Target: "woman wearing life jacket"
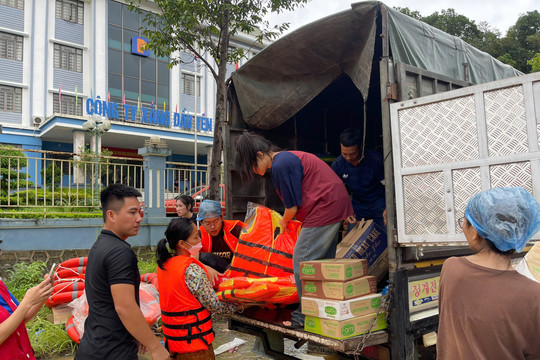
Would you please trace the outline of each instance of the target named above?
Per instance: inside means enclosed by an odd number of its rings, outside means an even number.
[[[211,317],[211,313],[230,314],[236,311],[238,305],[220,302],[210,283],[205,266],[197,260],[202,245],[197,228],[189,219],[177,218],[171,221],[165,233],[166,238],[159,241],[157,245],[157,254],[159,293],[163,327],[166,347],[171,354],[171,359],[215,359],[212,343],[214,339]]]
[[[14,360],[35,360],[34,353],[29,340],[25,324],[36,315],[52,292],[53,288],[53,284],[48,275],[45,275],[44,280],[38,285],[29,289],[20,303],[17,300],[8,290],[4,282],[0,279],[0,358]]]
[[[195,200],[191,196],[187,195],[179,195],[175,197],[176,204],[176,211],[178,216],[183,218],[187,218],[196,223],[196,215],[192,212],[195,204]]]
[[[299,276],[299,263],[304,261],[335,258],[339,230],[343,220],[354,213],[350,199],[344,184],[341,180],[327,164],[312,154],[300,151],[283,151],[260,135],[246,132],[237,139],[236,146],[237,154],[236,160],[237,168],[244,181],[251,180],[257,176],[265,176],[267,171],[271,169],[271,178],[277,192],[284,204],[285,210],[280,224],[283,229],[287,228],[288,222],[294,218],[302,222],[302,227],[293,251],[293,264],[295,280],[299,298],[302,296],[302,288]],[[291,322],[284,322],[284,325],[296,328],[303,328],[304,322],[304,316],[299,308],[293,312]]]

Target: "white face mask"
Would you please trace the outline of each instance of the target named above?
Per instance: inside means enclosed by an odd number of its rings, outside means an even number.
[[[184,247],[190,254],[191,256],[196,257],[199,253],[202,247],[202,243],[200,241],[197,245],[193,245],[188,249],[187,249]]]

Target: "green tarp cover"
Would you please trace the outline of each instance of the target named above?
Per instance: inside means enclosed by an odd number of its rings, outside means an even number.
[[[481,83],[521,74],[518,71],[465,43],[459,39],[389,8],[379,1],[366,1],[353,4],[351,9],[330,16],[309,24],[281,38],[263,50],[232,74],[232,81],[244,121],[255,128],[270,129],[277,127],[294,115],[343,73],[347,74],[366,100],[368,93],[372,64],[374,53],[375,41],[377,40],[376,23],[383,7],[388,10],[388,27],[391,53],[395,63],[401,62],[454,78],[464,80],[463,62],[469,63],[470,82]]]
[[[467,63],[469,71],[469,82],[476,84],[484,83],[505,78],[521,75],[522,73],[508,65],[501,62],[490,55],[475,48],[457,37],[448,34],[438,29],[403,14],[391,8],[388,8],[388,28],[391,51],[395,63],[402,62],[423,69],[447,76],[454,79],[465,80],[465,72],[463,63]],[[361,7],[363,3],[353,4],[353,9],[357,6]]]

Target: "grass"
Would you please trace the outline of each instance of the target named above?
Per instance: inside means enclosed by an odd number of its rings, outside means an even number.
[[[36,358],[40,358],[44,359],[55,356],[69,353],[73,354],[76,344],[71,341],[65,330],[65,325],[55,325],[48,321],[47,317],[53,313],[50,309],[43,307],[33,319],[26,324],[30,341],[34,350]],[[47,271],[46,263],[41,261],[37,261],[32,263],[16,263],[13,270],[8,271],[9,275],[5,282],[10,292],[21,302],[27,290],[32,287],[37,285],[43,280],[43,276]]]
[[[30,341],[34,350],[37,359],[47,359],[63,355],[72,354],[77,350],[77,345],[67,335],[64,324],[55,325],[47,319],[53,314],[50,309],[43,307],[34,318],[26,324]],[[9,271],[8,277],[5,281],[6,285],[12,294],[21,301],[28,289],[40,283],[48,269],[45,262],[37,261],[32,263],[19,263],[15,264],[14,269]],[[148,273],[155,273],[157,266],[154,253],[149,251],[139,254],[139,270],[141,274]]]

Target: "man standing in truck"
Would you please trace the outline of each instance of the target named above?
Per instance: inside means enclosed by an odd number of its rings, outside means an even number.
[[[346,219],[349,224],[349,232],[355,224],[362,219],[371,219],[382,228],[386,229],[385,189],[384,184],[384,165],[382,156],[379,152],[369,149],[364,149],[361,130],[354,128],[349,128],[340,133],[340,141],[341,155],[333,162],[332,167],[334,171],[343,181],[350,195],[355,214]]]

